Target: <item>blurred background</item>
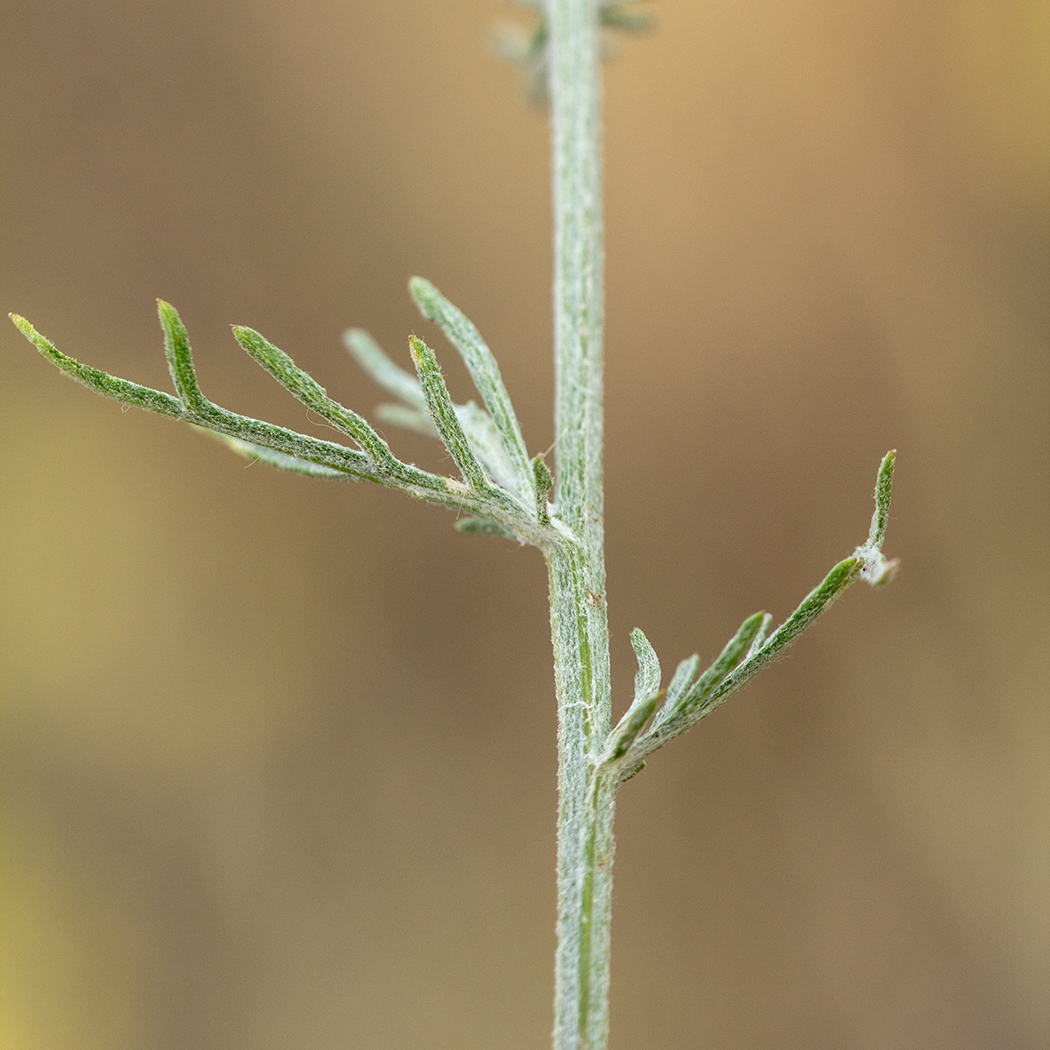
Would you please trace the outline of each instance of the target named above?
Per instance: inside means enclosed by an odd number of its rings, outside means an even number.
[[[1050,954],[1048,514],[1048,256],[1050,252],[1050,9],[1038,0],[662,1],[657,33],[625,44],[607,68],[608,386],[606,523],[616,712],[627,706],[634,666],[627,633],[641,625],[670,669],[693,650],[712,657],[746,614],[764,607],[780,618],[867,534],[876,467],[888,447],[900,450],[887,554],[902,558],[901,577],[884,593],[857,587],[787,657],[624,788],[618,810],[613,980],[613,1050],[1034,1050],[1050,1041],[1046,977]],[[6,1050],[523,1050],[548,1045],[554,917],[555,717],[544,569],[536,551],[454,532],[450,515],[378,488],[313,481],[249,465],[190,429],[103,401],[65,380],[10,328],[0,338],[0,579],[4,758],[0,1045]],[[528,15],[497,0],[348,2],[7,0],[2,31],[2,302],[81,360],[169,389],[153,299],[176,303],[192,336],[204,389],[216,402],[303,429],[316,423],[239,350],[226,325],[250,324],[288,351],[339,398],[367,415],[383,397],[340,348],[343,328],[365,326],[406,366],[408,332],[432,337],[459,400],[470,388],[449,347],[417,316],[404,288],[409,274],[425,274],[472,317],[497,353],[532,452],[551,445],[549,182],[545,117],[524,103],[517,71],[491,55],[485,36],[497,18]],[[436,445],[387,432],[402,456],[447,471]]]

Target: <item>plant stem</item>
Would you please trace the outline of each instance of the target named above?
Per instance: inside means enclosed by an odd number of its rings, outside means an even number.
[[[597,9],[595,0],[546,0],[549,41],[554,227],[555,449],[555,509],[560,520],[571,529],[576,542],[547,546],[559,724],[558,941],[556,960],[554,1050],[603,1050],[607,1046],[613,803],[614,785],[596,774],[595,759],[610,730],[609,652],[603,547],[602,432],[603,363],[602,358],[603,288],[600,97]]]

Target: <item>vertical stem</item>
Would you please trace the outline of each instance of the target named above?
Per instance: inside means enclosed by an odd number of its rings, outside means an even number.
[[[602,382],[603,275],[600,106],[597,6],[595,0],[546,0],[549,35],[554,234],[555,434],[555,509],[576,540],[547,548],[559,721],[558,902],[554,1050],[603,1050],[607,1046],[613,803],[614,785],[595,777],[594,758],[610,729],[609,654],[603,547],[602,436]]]

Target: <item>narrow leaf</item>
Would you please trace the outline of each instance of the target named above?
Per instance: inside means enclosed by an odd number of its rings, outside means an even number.
[[[216,408],[203,394],[197,380],[187,331],[174,307],[170,304],[158,299],[157,303],[159,319],[164,333],[165,351],[170,372],[180,398],[186,407],[203,419],[214,417]]]
[[[553,486],[553,476],[542,455],[537,455],[532,461],[535,483],[537,514],[538,519],[542,522],[549,522],[548,504]]]
[[[811,591],[786,621],[774,631],[762,649],[762,658],[771,658],[788,646],[855,580],[859,567],[858,558],[850,557],[838,563],[818,586]]]
[[[882,460],[877,477],[875,493],[876,506],[872,519],[868,540],[866,546],[881,550],[884,541],[889,515],[892,492],[892,480],[897,450],[890,450]]]
[[[471,400],[465,404],[454,404],[456,414],[472,448],[491,480],[521,501],[525,499],[518,491],[514,469],[498,431],[490,415]]]
[[[174,418],[181,418],[185,413],[185,408],[179,400],[171,395],[112,375],[104,371],[82,363],[62,353],[24,318],[15,314],[10,314],[12,321],[27,339],[45,357],[67,376],[106,397],[152,412]]]
[[[626,754],[655,710],[662,697],[660,690],[661,671],[657,654],[642,631],[636,628],[631,634],[631,641],[638,663],[635,679],[635,691],[632,704],[616,726],[610,733],[599,764],[606,766],[610,765]]]
[[[669,712],[669,721],[674,721],[687,716],[692,711],[702,704],[740,662],[748,651],[765,618],[765,612],[759,612],[747,618],[716,659],[679,701],[676,710]]]
[[[338,430],[350,437],[378,464],[386,466],[394,459],[387,444],[361,416],[337,402],[307,373],[298,367],[290,357],[255,330],[242,326],[233,326],[234,336],[246,352],[299,401],[333,425]]]
[[[496,360],[473,324],[429,282],[414,276],[409,285],[411,294],[424,317],[435,322],[460,353],[499,433],[513,468],[517,491],[526,501],[535,499],[533,473],[525,444],[510,397],[503,382]]]
[[[654,725],[663,724],[677,706],[681,698],[693,684],[696,676],[700,661],[699,655],[694,654],[679,663],[666,692],[664,703]]]
[[[642,631],[636,628],[631,633],[630,640],[638,662],[638,668],[635,678],[635,702],[658,693],[660,688],[661,670],[659,660],[655,651]]]
[[[860,570],[860,560],[855,556],[839,562],[818,586],[811,591],[786,621],[777,628],[760,647],[751,650],[746,661],[732,674],[724,682],[713,695],[709,706],[713,707],[738,690],[771,662],[785,649],[845,590],[856,580]]]
[[[748,660],[752,658],[765,643],[773,619],[771,614],[766,613],[763,618],[762,622],[749,648],[745,659]]]
[[[888,521],[892,490],[892,478],[896,455],[895,450],[891,450],[884,458],[878,474],[875,493],[876,506],[867,542],[854,552],[862,564],[860,576],[873,587],[882,587],[894,578],[899,564],[899,559],[889,560],[881,553]]]
[[[636,700],[610,734],[600,762],[601,766],[609,766],[624,756],[630,749],[661,700],[661,695],[659,691],[653,694]]]
[[[413,359],[430,414],[446,447],[468,485],[477,493],[488,493],[490,486],[488,480],[469,443],[459,421],[434,353],[421,339],[411,335],[409,342]]]
[[[343,472],[232,437],[206,430],[205,428],[195,428],[218,439],[234,452],[247,458],[284,471],[325,479],[361,480]]]

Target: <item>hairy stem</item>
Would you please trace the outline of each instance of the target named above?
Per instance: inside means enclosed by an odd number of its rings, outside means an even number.
[[[556,960],[554,1050],[603,1050],[607,1046],[613,803],[614,786],[596,773],[596,760],[610,729],[609,653],[603,547],[602,441],[603,364],[602,359],[603,287],[600,102],[597,6],[593,0],[548,0],[554,230],[555,450],[555,511],[576,541],[547,547],[559,722],[558,941]]]

